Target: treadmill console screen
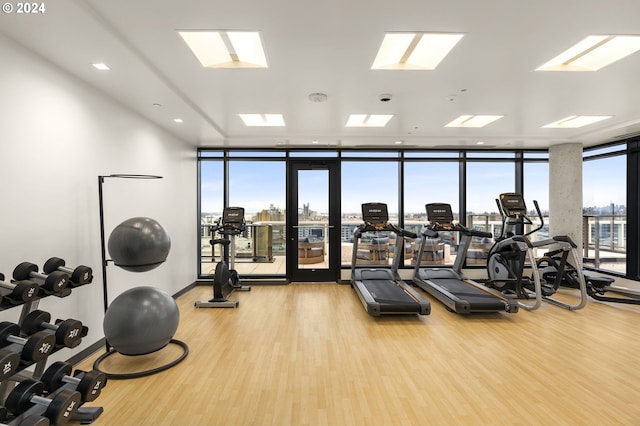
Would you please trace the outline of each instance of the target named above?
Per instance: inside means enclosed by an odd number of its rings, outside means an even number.
[[[223,224],[243,224],[245,219],[244,218],[244,208],[240,207],[226,207],[223,212]]]
[[[512,217],[526,215],[527,210],[525,202],[522,194],[516,193],[504,193],[500,194],[499,201],[502,208],[506,216]]]
[[[442,203],[431,203],[425,205],[426,210],[428,219],[432,223],[449,224],[453,222],[454,218],[450,204]]]
[[[368,223],[375,224],[383,224],[387,222],[389,218],[388,214],[387,205],[383,203],[366,203],[362,205],[362,213],[363,221]]]

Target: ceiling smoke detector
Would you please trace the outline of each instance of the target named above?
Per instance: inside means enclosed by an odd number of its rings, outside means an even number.
[[[313,93],[308,96],[309,101],[317,103],[321,102],[325,102],[327,99],[327,95],[323,93]]]

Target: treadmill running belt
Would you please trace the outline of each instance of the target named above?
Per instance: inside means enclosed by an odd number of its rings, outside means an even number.
[[[430,279],[430,281],[437,286],[442,288],[450,293],[455,295],[460,299],[469,302],[473,310],[479,309],[483,310],[487,309],[504,310],[505,302],[500,299],[457,279]]]
[[[396,284],[389,270],[374,269],[372,270],[359,270],[357,279],[362,282],[376,302],[380,303],[380,307],[383,312],[420,312],[420,304],[400,287]]]

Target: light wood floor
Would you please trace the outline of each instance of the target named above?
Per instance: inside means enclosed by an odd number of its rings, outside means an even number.
[[[293,284],[286,286],[254,286],[251,292],[235,293],[241,304],[238,309],[194,309],[193,302],[210,298],[210,287],[198,287],[178,299],[182,319],[175,337],[189,344],[190,354],[181,364],[160,374],[134,380],[110,381],[95,405],[103,406],[105,410],[96,425],[407,425],[445,424],[502,425],[510,424],[575,425],[640,424],[640,306],[609,305],[591,300],[584,310],[572,312],[547,304],[535,312],[465,316],[450,313],[433,300],[431,316],[368,317],[351,286],[334,284]],[[104,370],[121,372],[149,366],[176,355],[173,345],[145,357],[114,356],[102,365]],[[88,369],[97,355],[77,367]]]

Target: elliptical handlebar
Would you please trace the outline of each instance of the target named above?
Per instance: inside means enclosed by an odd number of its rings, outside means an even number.
[[[544,219],[538,203],[535,199],[533,201],[540,223],[538,227],[531,231],[523,235],[527,236],[532,234],[538,231],[544,227]],[[531,222],[530,218],[528,222]]]

